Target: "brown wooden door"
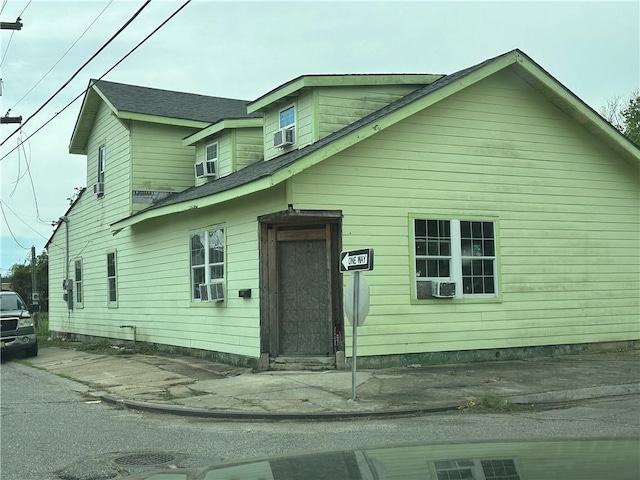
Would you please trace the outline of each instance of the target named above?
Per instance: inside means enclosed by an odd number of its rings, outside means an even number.
[[[329,304],[329,277],[326,265],[326,241],[316,240],[314,241],[292,241],[278,242],[278,266],[279,296],[278,301],[279,323],[279,355],[326,355],[332,352],[332,339]]]
[[[322,228],[314,230],[292,230],[278,231],[277,239],[278,317],[278,354],[296,356],[319,356],[332,355],[334,351],[330,293],[331,287],[329,256],[327,245],[326,230]]]

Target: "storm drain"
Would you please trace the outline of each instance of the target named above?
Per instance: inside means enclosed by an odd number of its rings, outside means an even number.
[[[113,462],[119,465],[126,466],[139,466],[160,465],[171,462],[176,461],[176,456],[171,454],[163,453],[140,453],[136,454],[132,454],[119,457],[114,459]]]

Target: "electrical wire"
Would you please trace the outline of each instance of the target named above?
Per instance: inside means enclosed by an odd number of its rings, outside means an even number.
[[[49,238],[45,236],[41,233],[36,230],[32,227],[13,210],[12,210],[6,202],[0,199],[0,204],[4,205],[9,211],[25,225],[34,232],[41,237],[46,240]]]
[[[13,30],[10,37],[3,55],[1,60],[0,61],[0,66],[1,68],[3,64],[6,56],[9,50],[13,37],[15,33],[15,30]]]
[[[146,37],[140,42],[114,65],[97,79],[96,81],[100,80],[113,70],[151,37],[192,1],[188,0],[181,6]],[[59,111],[54,114],[55,115],[37,129],[25,139],[27,140],[31,138],[41,130],[80,98],[84,95],[93,84],[84,90],[68,103]],[[2,161],[19,147],[17,146],[0,157],[0,161]]]
[[[113,41],[123,32],[144,9],[150,4],[151,0],[146,0],[144,4],[138,10],[116,33],[73,74],[53,95],[30,116],[21,124],[24,126],[59,94],[79,73]],[[4,145],[7,141],[20,130],[21,127],[14,131],[0,143],[0,146]]]
[[[8,0],[4,0],[2,4],[2,7],[0,9],[0,16],[3,13],[7,3],[8,3]]]
[[[4,202],[0,202],[0,210],[7,226],[7,228],[11,236],[17,245],[22,248],[26,250],[30,250],[30,247],[26,247],[21,244],[16,238],[12,231],[8,221],[4,210],[3,205]]]
[[[12,40],[15,33],[15,29],[12,32],[6,48],[1,60],[0,61],[0,68],[3,64],[6,56],[9,50],[10,45]],[[17,20],[19,21],[26,10],[29,6],[33,0],[29,0],[29,1],[20,14],[18,15]],[[5,0],[2,6],[2,11],[3,11],[8,1],[9,0]]]
[[[54,65],[48,70],[40,80],[15,103],[13,107],[11,107],[12,110],[33,91],[66,56],[73,48],[84,36],[89,30],[97,21],[107,9],[113,2],[115,0],[110,0],[108,4],[104,8],[92,22],[88,26],[84,31],[73,43]]]

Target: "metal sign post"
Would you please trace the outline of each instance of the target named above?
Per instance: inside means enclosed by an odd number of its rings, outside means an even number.
[[[353,272],[354,289],[353,287],[353,316],[352,320],[353,332],[352,337],[353,341],[352,350],[352,400],[356,401],[356,379],[357,343],[357,327],[359,323],[358,315],[359,295],[360,271],[357,270]]]
[[[342,273],[352,271],[351,281],[345,286],[344,295],[345,313],[351,322],[353,330],[352,339],[352,400],[356,400],[357,344],[357,327],[363,324],[369,310],[369,287],[365,280],[360,277],[361,271],[373,270],[373,249],[362,249],[353,251],[341,252],[341,264],[340,269]]]

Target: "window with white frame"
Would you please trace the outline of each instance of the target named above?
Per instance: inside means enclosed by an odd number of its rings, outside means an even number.
[[[458,460],[434,461],[437,478],[439,480],[458,480],[462,479],[469,480],[520,480],[521,478],[516,461],[515,459],[462,459]]]
[[[82,289],[83,284],[82,275],[82,260],[80,259],[75,261],[75,284],[76,300],[76,304],[82,305],[83,300],[83,287]]]
[[[107,289],[108,297],[107,295],[109,305],[115,305],[117,302],[117,267],[116,252],[107,252]]]
[[[416,289],[418,298],[430,298],[430,294],[424,295],[426,282],[446,282],[455,283],[455,297],[495,297],[497,293],[497,263],[495,222],[483,220],[431,219],[416,218],[413,222]]]
[[[225,249],[224,228],[216,227],[209,230],[191,235],[190,239],[191,277],[191,296],[193,301],[198,301],[211,300],[211,297],[207,299],[201,299],[201,285],[205,285],[209,284],[223,286],[225,277],[225,261],[224,251]]]
[[[104,185],[105,178],[105,174],[106,154],[105,146],[101,146],[98,150],[97,171],[97,181],[98,185]]]
[[[284,109],[279,112],[279,128],[281,129],[295,126],[295,107],[296,106],[292,105]]]

